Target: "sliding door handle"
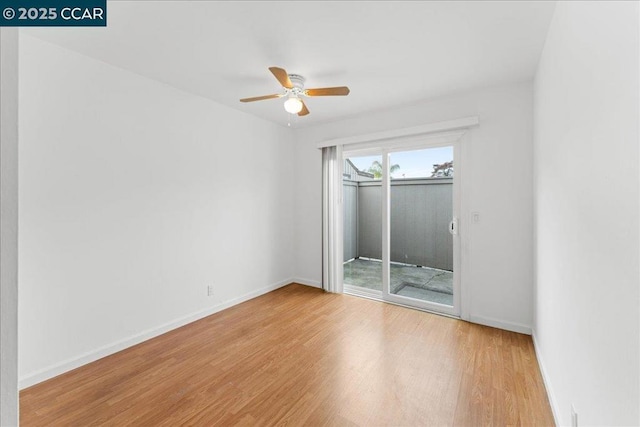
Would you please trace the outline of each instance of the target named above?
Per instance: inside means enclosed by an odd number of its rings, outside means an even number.
[[[458,222],[457,218],[454,217],[450,223],[449,224],[449,231],[451,235],[457,235],[458,233]]]

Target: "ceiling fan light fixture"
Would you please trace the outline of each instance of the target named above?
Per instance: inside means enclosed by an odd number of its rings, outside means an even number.
[[[303,107],[303,103],[299,98],[295,96],[291,96],[285,101],[284,106],[285,110],[289,113],[291,114],[295,114],[299,113],[302,109]]]

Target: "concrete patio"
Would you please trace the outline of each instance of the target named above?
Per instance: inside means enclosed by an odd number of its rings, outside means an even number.
[[[425,267],[420,267],[403,264],[392,263],[390,274],[390,289],[392,294],[448,305],[453,305],[453,272]],[[344,284],[364,288],[382,291],[382,265],[380,261],[360,258],[348,261],[343,264],[344,274]]]

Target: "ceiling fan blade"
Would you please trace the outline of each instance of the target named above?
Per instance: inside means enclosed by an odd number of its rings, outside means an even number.
[[[292,89],[293,85],[287,73],[284,69],[277,67],[270,67],[269,69],[276,78],[280,83],[282,86],[288,89]]]
[[[347,96],[350,92],[349,88],[345,86],[341,87],[335,87],[323,88],[309,89],[305,90],[305,94],[312,97],[315,96]]]
[[[305,116],[309,114],[310,113],[305,103],[301,99],[303,107],[301,111],[298,114],[298,116]]]
[[[251,102],[269,99],[280,98],[284,96],[285,95],[279,94],[274,94],[272,95],[268,95],[256,97],[240,99],[240,102]]]

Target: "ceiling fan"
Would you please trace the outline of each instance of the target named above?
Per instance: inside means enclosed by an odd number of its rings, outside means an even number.
[[[305,78],[299,75],[293,74],[288,74],[284,69],[277,67],[270,67],[269,69],[282,86],[285,93],[268,95],[256,97],[240,99],[241,102],[251,102],[269,99],[288,97],[283,106],[287,112],[301,116],[309,115],[309,111],[301,97],[332,96],[345,96],[349,94],[350,90],[347,86],[309,89],[304,88]]]

